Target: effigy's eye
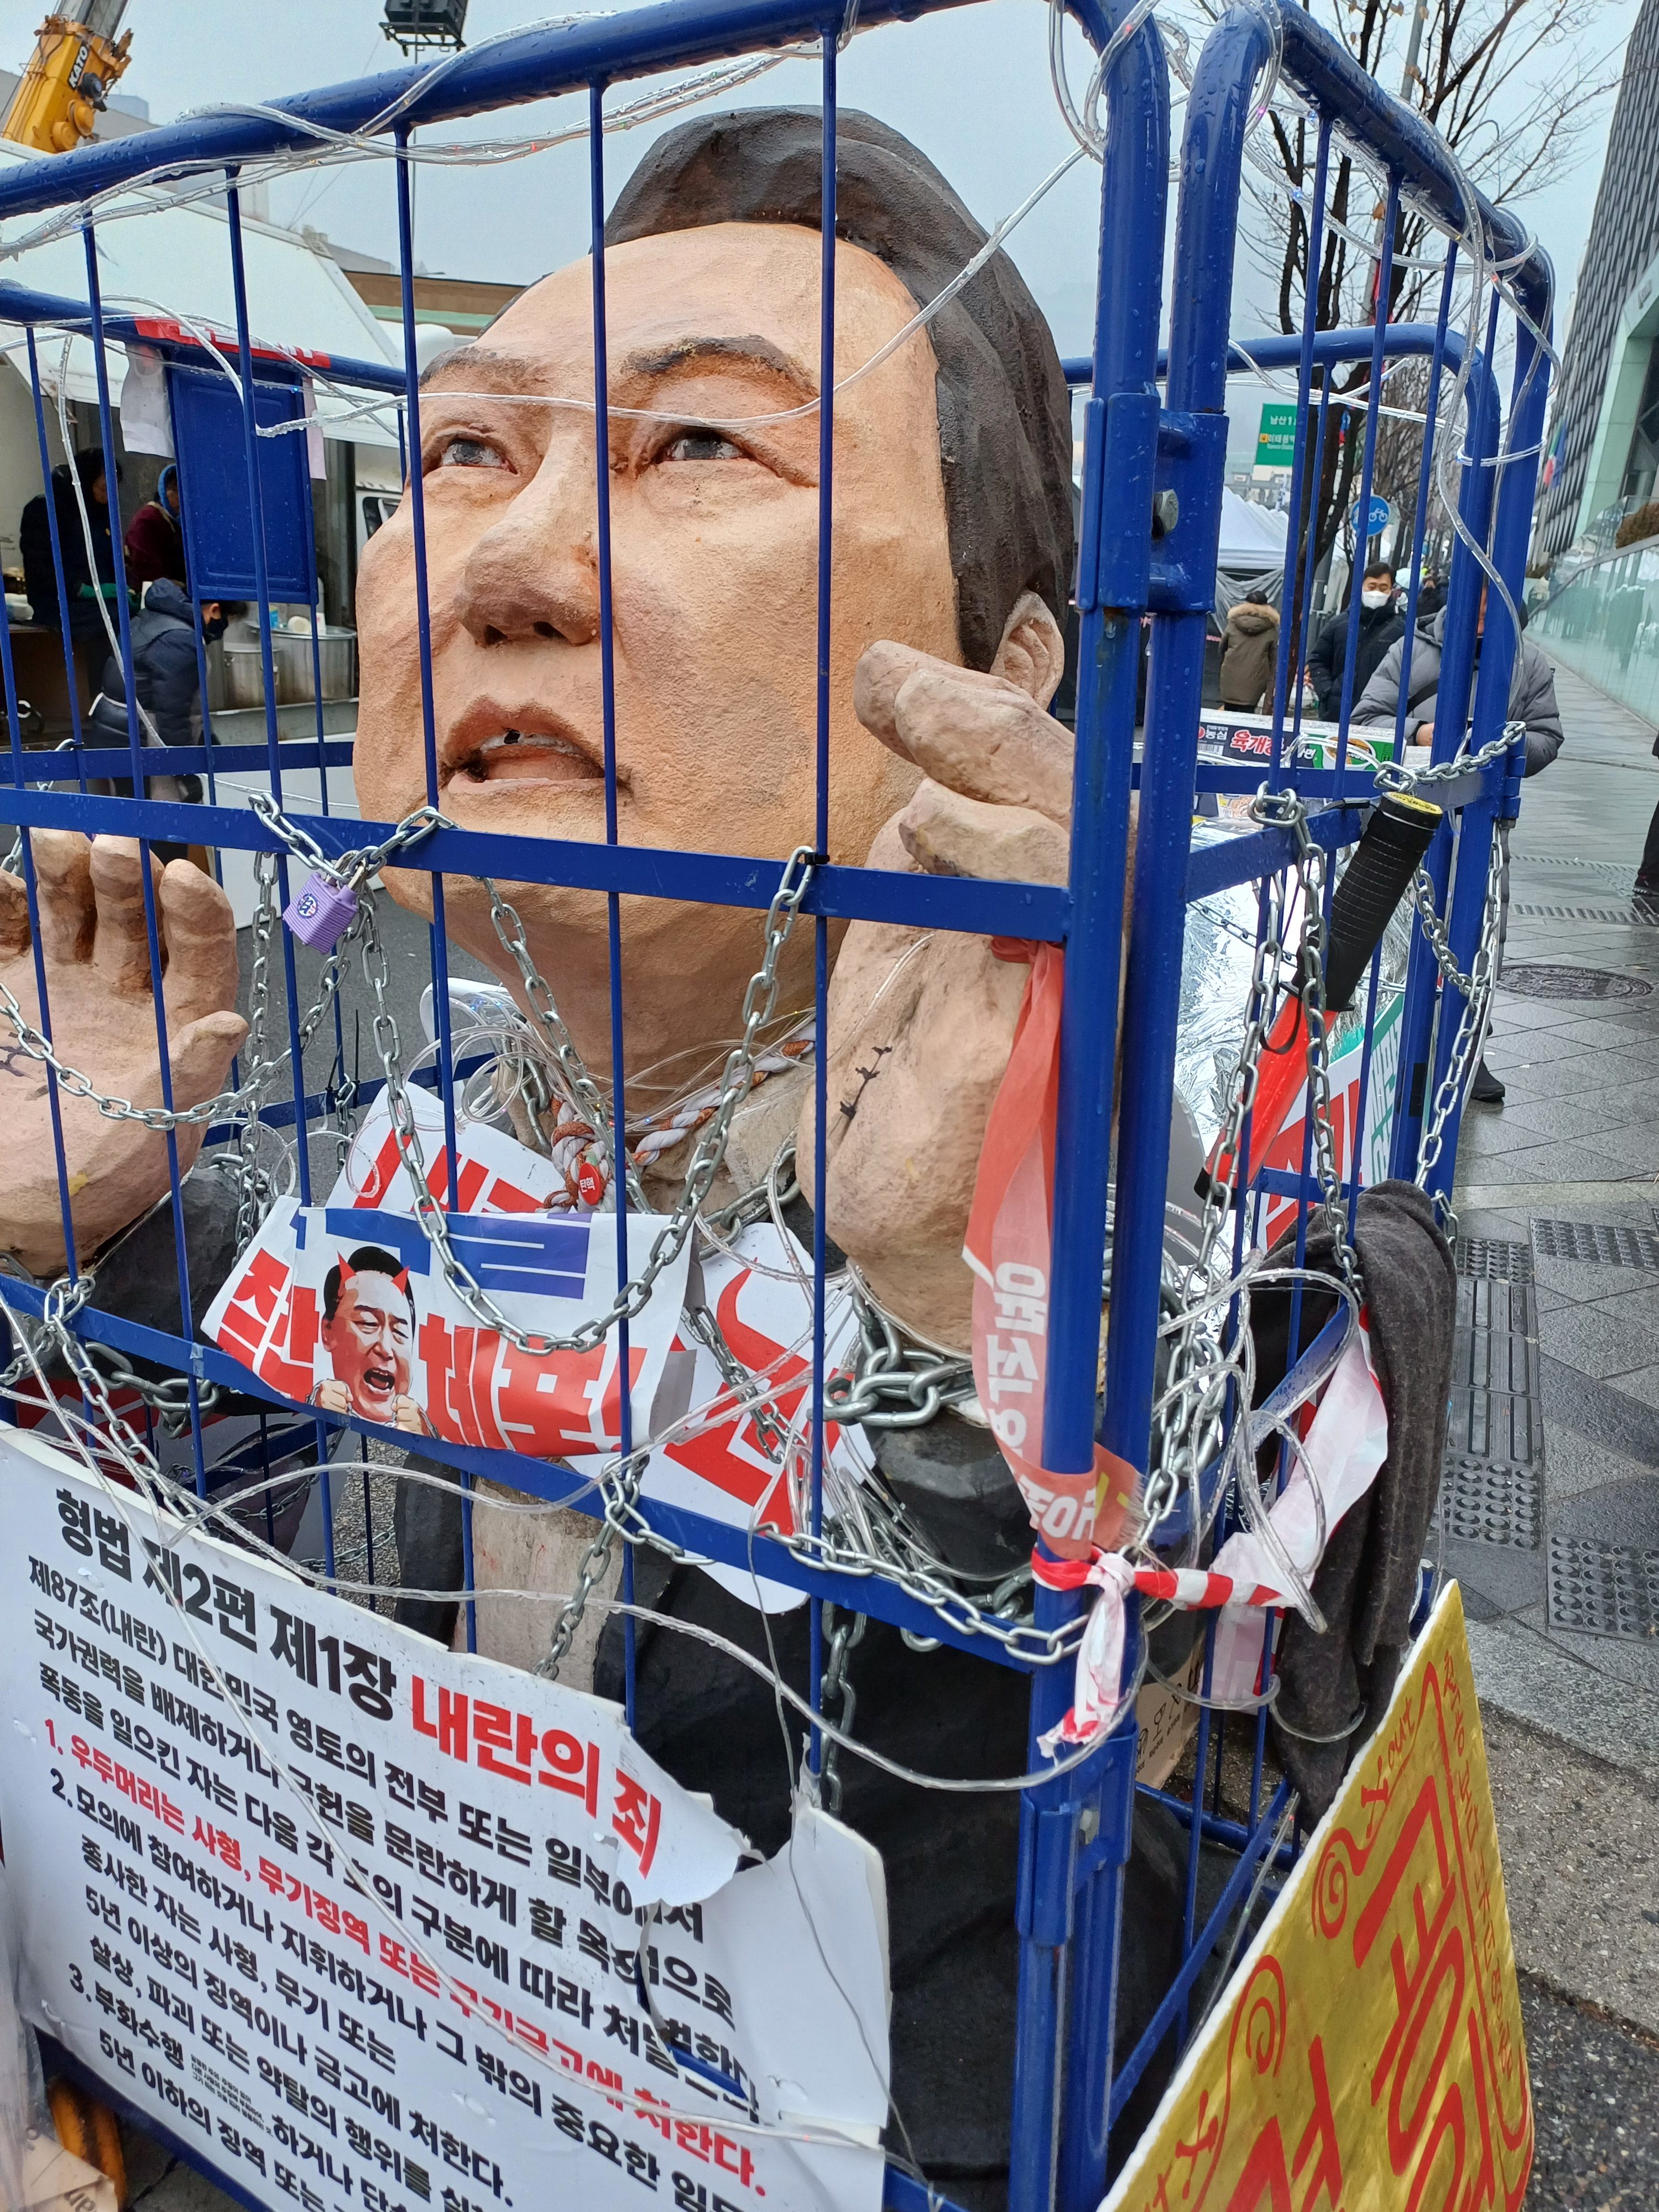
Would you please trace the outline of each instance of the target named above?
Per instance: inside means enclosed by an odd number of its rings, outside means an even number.
[[[482,439],[463,435],[452,438],[440,449],[437,464],[439,467],[477,467],[510,469],[511,465],[498,448]]]
[[[735,444],[710,430],[694,430],[682,433],[665,447],[658,458],[664,462],[712,462],[749,458]]]

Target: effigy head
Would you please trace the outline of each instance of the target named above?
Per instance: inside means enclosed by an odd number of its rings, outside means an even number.
[[[665,137],[626,185],[609,221],[605,264],[617,832],[624,843],[780,857],[814,838],[818,623],[821,125],[817,111],[778,109],[698,118]],[[985,234],[932,165],[886,126],[850,112],[838,118],[832,569],[829,679],[830,854],[855,864],[915,784],[915,771],[865,731],[853,708],[854,671],[868,645],[886,638],[976,669],[991,666],[1012,607],[1030,591],[1059,617],[1070,593],[1070,405],[1048,326],[1012,264],[1000,252],[929,323],[860,375],[982,246]],[[592,842],[605,836],[601,586],[595,448],[592,269],[583,260],[531,287],[477,343],[440,360],[423,380],[422,453],[439,805],[461,827]],[[410,496],[366,550],[357,592],[362,678],[355,776],[365,815],[394,820],[426,798],[412,501]],[[626,1012],[641,1050],[655,1054],[726,1031],[757,948],[753,914],[639,898],[623,904]],[[595,1066],[606,1063],[605,907],[595,893],[522,884],[510,892],[579,1044]],[[478,887],[451,879],[449,926],[463,945],[500,969],[504,959]],[[425,911],[429,879],[408,871],[390,878],[396,896]],[[794,990],[801,997],[810,949],[801,932]]]

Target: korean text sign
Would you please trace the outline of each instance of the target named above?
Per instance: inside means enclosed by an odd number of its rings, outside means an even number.
[[[831,1822],[805,1836],[806,1879],[781,1879],[778,1861],[736,1873],[743,1839],[645,1755],[614,1705],[480,1658],[453,1654],[234,1548],[179,1529],[127,1493],[82,1479],[51,1444],[12,1432],[0,1445],[10,1531],[0,1680],[15,1737],[0,1770],[0,1817],[32,2015],[101,2077],[257,2200],[287,2212],[525,2212],[551,2197],[599,2212],[876,2212],[886,2084],[868,2052],[885,2046],[885,1968],[867,1847]],[[841,1998],[820,1956],[817,1930],[834,1931]],[[787,2077],[794,2121],[778,2136],[777,2081]]]
[[[1534,2119],[1501,1869],[1460,1595],[1449,1586],[1401,1680],[1383,1723],[1366,1747],[1180,2071],[1103,2212],[1355,2212],[1446,2206],[1520,2212],[1531,2164]]]

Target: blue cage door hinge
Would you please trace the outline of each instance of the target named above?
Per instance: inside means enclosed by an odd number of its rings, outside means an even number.
[[[1126,1863],[1130,1852],[1138,1730],[1132,1723],[1114,1733],[1094,1758],[1064,1779],[1067,1795],[1060,1803],[1041,1806],[1023,1823],[1016,1918],[1020,1935],[1042,1948],[1059,1948],[1070,1941],[1073,1931],[1075,1898],[1103,1867]]]

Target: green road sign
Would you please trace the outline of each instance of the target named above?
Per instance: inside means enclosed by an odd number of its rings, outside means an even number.
[[[1293,463],[1297,416],[1297,409],[1293,403],[1267,402],[1262,405],[1255,465],[1289,467]]]

